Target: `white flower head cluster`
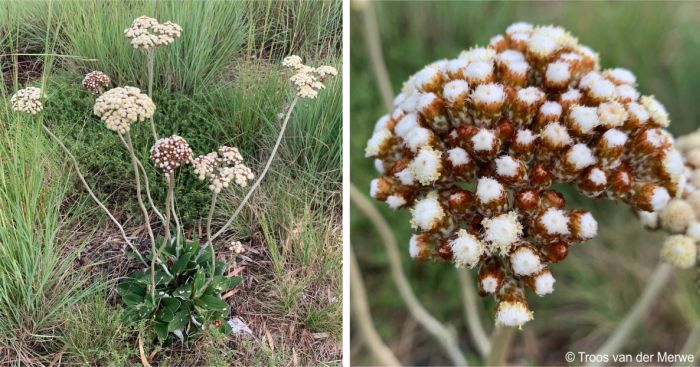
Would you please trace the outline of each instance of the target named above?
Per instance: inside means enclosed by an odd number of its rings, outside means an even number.
[[[151,99],[147,94],[141,93],[140,89],[134,87],[126,86],[111,89],[97,98],[93,110],[94,114],[101,118],[108,129],[123,134],[128,132],[131,124],[152,117],[155,111],[155,105]]]
[[[328,76],[337,76],[337,71],[334,67],[326,65],[320,66],[315,68],[304,64],[301,58],[295,55],[290,55],[283,60],[282,65],[294,71],[293,76],[289,79],[295,86],[297,90],[297,95],[302,98],[308,98],[313,99],[317,97],[319,91],[325,88],[324,83]]]
[[[232,241],[229,246],[229,250],[231,251],[236,255],[238,255],[246,251],[245,250],[245,249],[242,242],[240,241]]]
[[[130,41],[134,48],[146,50],[160,46],[168,45],[174,42],[174,40],[180,37],[182,29],[179,25],[168,21],[161,24],[156,19],[145,16],[141,16],[133,21],[131,27],[124,30],[124,34]]]
[[[169,137],[158,139],[152,147],[150,151],[150,157],[154,162],[155,166],[160,170],[167,175],[171,174],[180,166],[191,162],[193,152],[186,140],[180,136],[174,135]]]
[[[243,163],[243,159],[237,148],[225,146],[221,146],[218,150],[195,158],[192,161],[193,168],[195,173],[200,180],[209,182],[209,189],[215,193],[220,193],[223,188],[228,188],[231,182],[241,187],[246,187],[249,181],[255,177],[251,169]]]
[[[105,87],[109,86],[110,82],[110,77],[100,71],[92,71],[85,76],[82,82],[82,86],[90,91],[94,94],[100,94]]]
[[[498,324],[517,326],[533,318],[524,296],[526,289],[541,297],[554,291],[555,280],[551,267],[567,257],[569,246],[595,238],[600,226],[591,213],[567,207],[563,195],[555,189],[557,184],[569,184],[587,197],[625,202],[637,210],[662,211],[681,190],[684,181],[683,160],[673,149],[673,138],[665,129],[670,121],[667,111],[656,98],[639,93],[633,72],[622,68],[601,69],[599,56],[563,28],[549,25],[539,26],[521,22],[513,24],[483,47],[475,46],[451,58],[432,62],[407,79],[390,112],[378,119],[365,150],[381,177],[371,182],[371,197],[387,203],[392,209],[409,208],[415,235],[409,249],[416,260],[448,261],[459,267],[478,268],[479,294],[496,296]],[[688,210],[673,203],[662,221],[676,221],[679,228],[689,226],[694,217],[682,214]],[[284,64],[303,72],[295,80],[311,84],[310,71],[298,57],[289,57]],[[700,237],[700,222],[692,232]],[[700,167],[700,148],[695,156]],[[700,171],[695,177],[700,188]]]
[[[43,110],[43,106],[41,100],[42,96],[42,92],[40,88],[32,87],[27,87],[17,91],[11,98],[10,100],[12,108],[15,111],[27,113],[34,115]]]

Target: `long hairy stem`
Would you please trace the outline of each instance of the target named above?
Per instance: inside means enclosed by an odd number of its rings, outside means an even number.
[[[95,203],[103,210],[110,219],[118,228],[125,242],[137,256],[142,263],[147,267],[147,263],[141,254],[129,239],[122,225],[99,199],[90,187],[80,170],[79,165],[73,154],[70,151],[57,136],[53,134],[47,126],[42,124],[44,130],[62,149],[68,156],[72,163],[78,177],[86,190]]]
[[[152,197],[150,192],[150,188],[148,176],[144,167],[141,162],[137,160],[138,166],[144,178],[144,186],[146,194],[147,199],[151,208],[161,221],[164,225],[166,223],[163,215],[158,209],[155,204],[155,202]],[[129,149],[128,144],[122,135],[119,135],[120,139],[127,150]]]
[[[491,337],[491,348],[485,362],[485,366],[506,366],[508,355],[515,330],[513,327],[505,327],[497,327],[494,331]]]
[[[453,364],[463,366],[468,365],[463,352],[459,347],[456,337],[453,332],[431,315],[422,305],[414,294],[403,270],[396,240],[389,225],[381,214],[357,188],[351,184],[351,201],[372,221],[379,233],[387,254],[393,280],[399,291],[400,295],[414,318],[436,339],[445,351]]]
[[[212,260],[211,277],[213,278],[215,274],[216,257],[215,254],[214,246],[213,242],[211,238],[211,224],[215,208],[216,202],[218,195],[217,193],[214,193],[211,201],[210,208],[207,219],[206,228],[207,238],[207,242],[210,248],[212,255]]]
[[[364,36],[366,45],[376,82],[384,103],[387,109],[391,110],[393,103],[393,94],[385,62],[383,56],[377,21],[376,11],[374,2],[368,2],[362,12],[362,16],[364,23]]]
[[[479,354],[483,357],[487,356],[490,352],[491,344],[488,337],[485,332],[479,313],[479,309],[477,305],[476,291],[470,275],[469,270],[461,268],[457,270],[458,277],[462,291],[466,317],[470,334],[477,347]]]
[[[168,173],[166,176],[166,180],[168,189],[166,197],[165,210],[165,217],[164,223],[165,238],[169,243],[171,239],[170,227],[171,217],[171,208],[170,208],[172,200],[173,192],[173,187],[171,183],[172,179],[172,174]]]
[[[155,305],[155,290],[156,286],[155,277],[155,264],[158,257],[158,250],[156,245],[155,238],[151,225],[148,211],[145,205],[142,197],[140,177],[140,172],[138,164],[138,159],[135,154],[129,131],[127,132],[125,138],[127,143],[127,147],[131,157],[132,164],[134,171],[137,193],[136,193],[138,204],[141,209],[151,243],[151,250],[152,248],[150,269],[151,271],[152,300]]]
[[[351,297],[353,308],[354,322],[366,343],[382,365],[391,366],[400,366],[401,364],[386,344],[382,340],[375,327],[368,305],[366,292],[358,264],[351,246],[350,268],[351,278],[350,284],[351,286]]]
[[[154,66],[154,49],[149,49],[146,53],[147,58],[148,78],[148,95],[152,100],[153,96],[152,91],[153,90]],[[153,116],[150,119],[150,125],[154,140],[154,142],[158,140],[158,136],[156,131]]]
[[[171,213],[176,225],[176,254],[179,258],[181,247],[181,233],[182,229],[177,212],[177,209],[175,205],[174,192],[174,176],[171,176],[168,182],[169,189],[172,193],[170,197],[170,209]]]
[[[640,297],[611,335],[596,352],[597,355],[610,355],[617,352],[629,338],[634,328],[651,307],[655,301],[659,300],[659,295],[671,278],[673,267],[665,263],[659,263],[650,278],[645,289]],[[598,366],[596,362],[588,366]]]
[[[264,178],[268,171],[273,160],[276,155],[287,126],[291,115],[298,100],[298,97],[295,97],[288,110],[282,125],[276,142],[264,167],[263,171],[259,174],[258,178],[241,201],[232,215],[227,221],[210,239],[212,241],[218,237],[226,231],[234,221],[240,212]]]

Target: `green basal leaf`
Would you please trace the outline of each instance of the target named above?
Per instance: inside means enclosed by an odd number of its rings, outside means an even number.
[[[167,331],[171,332],[175,330],[183,328],[187,323],[189,321],[189,317],[188,312],[184,311],[180,311],[176,313],[175,313],[172,319],[168,324]]]
[[[172,266],[170,270],[173,275],[179,275],[183,270],[187,269],[191,259],[191,254],[189,253],[182,253],[180,257]]]
[[[192,288],[193,288],[191,283],[185,283],[173,292],[173,296],[176,297],[184,299],[190,299],[190,298],[192,294]]]
[[[165,341],[168,337],[168,323],[161,322],[157,321],[153,321],[152,324],[157,336],[160,341]]]
[[[202,297],[195,301],[195,305],[205,310],[210,311],[225,312],[227,313],[230,307],[225,301],[218,297],[210,294],[206,294],[202,296]]]
[[[203,287],[206,282],[206,277],[205,270],[201,268],[199,268],[194,278],[192,286],[192,290],[193,298],[197,298],[200,297],[203,292]]]

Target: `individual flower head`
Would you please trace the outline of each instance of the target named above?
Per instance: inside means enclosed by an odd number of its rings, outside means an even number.
[[[27,113],[34,115],[42,111],[43,107],[41,100],[42,96],[42,92],[40,88],[32,87],[28,87],[18,90],[10,99],[12,109],[15,111]]]
[[[150,151],[150,158],[154,161],[155,167],[167,175],[172,174],[180,166],[191,162],[192,158],[192,150],[185,139],[176,135],[170,136],[170,137],[158,139],[152,147]]]
[[[337,70],[331,66],[325,65],[315,68],[304,64],[301,58],[295,55],[286,56],[282,63],[283,66],[293,70],[294,74],[289,79],[294,85],[297,90],[297,97],[313,99],[317,97],[320,90],[325,88],[324,83],[328,76],[337,76]]]
[[[197,157],[192,160],[192,164],[195,173],[200,180],[209,182],[209,189],[215,193],[219,193],[225,188],[229,187],[231,182],[241,187],[246,187],[249,181],[255,177],[251,169],[243,163],[243,158],[238,149],[223,145],[216,151]]]
[[[664,130],[670,118],[660,102],[637,91],[635,75],[627,69],[613,68],[601,72],[598,55],[561,27],[515,23],[503,35],[492,38],[488,46],[470,48],[454,58],[431,63],[407,79],[390,112],[379,119],[364,151],[382,177],[373,181],[371,192],[375,199],[386,202],[392,208],[408,208],[412,213],[411,223],[417,233],[412,237],[410,252],[416,260],[450,261],[459,267],[478,268],[479,294],[497,296],[497,323],[517,327],[533,318],[524,296],[527,288],[540,297],[554,291],[554,275],[550,265],[566,259],[570,245],[596,237],[599,225],[591,213],[566,207],[563,195],[552,188],[557,184],[569,184],[588,197],[621,201],[656,218],[683,186],[683,159],[673,152],[673,138]],[[678,231],[691,231],[700,238],[700,226],[690,226],[691,215],[680,218],[673,205],[660,222],[676,222]],[[289,57],[284,65],[298,70],[307,70],[299,58]],[[303,84],[312,82],[307,74],[294,78]],[[699,132],[697,159],[700,164],[700,136]],[[700,188],[700,171],[696,178]]]
[[[145,16],[141,16],[133,21],[131,27],[124,30],[124,34],[130,41],[134,48],[146,50],[159,46],[167,45],[173,43],[175,39],[180,37],[182,29],[179,25],[169,21],[162,24],[158,23],[157,19]]]
[[[92,71],[85,76],[82,82],[82,86],[90,91],[94,94],[101,94],[104,88],[109,86],[110,82],[110,77],[100,71]]]
[[[155,111],[155,105],[151,99],[147,94],[143,94],[138,88],[126,86],[111,89],[100,96],[96,99],[93,111],[105,124],[108,129],[123,134],[128,132],[131,124],[152,117]]]

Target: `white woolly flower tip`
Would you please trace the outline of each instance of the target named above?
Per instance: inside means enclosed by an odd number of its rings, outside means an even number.
[[[615,91],[617,96],[624,100],[631,100],[633,101],[638,99],[640,95],[638,91],[632,86],[627,84],[623,84],[616,86]]]
[[[395,134],[401,138],[405,138],[412,129],[419,127],[417,114],[412,113],[406,115],[395,125],[394,130]]]
[[[628,139],[628,135],[620,130],[614,129],[609,129],[601,136],[607,146],[612,148],[613,147],[624,146]]]
[[[520,327],[529,321],[533,319],[533,314],[525,303],[518,301],[503,301],[498,303],[496,314],[496,325],[514,327]]]
[[[420,253],[420,249],[418,246],[418,235],[414,234],[410,237],[409,244],[409,254],[411,258],[416,258]]]
[[[386,202],[389,207],[393,209],[396,209],[406,204],[407,202],[403,196],[397,195],[391,195],[387,197]]]
[[[570,233],[568,225],[569,219],[567,215],[563,210],[552,208],[548,208],[538,219],[541,224],[545,229],[549,235],[567,235]]]
[[[488,84],[483,84],[476,87],[471,96],[474,102],[480,104],[499,104],[505,102],[506,95],[503,86],[499,84],[490,83]]]
[[[543,58],[548,56],[555,52],[558,49],[559,45],[555,38],[548,34],[539,32],[534,32],[530,37],[527,44],[528,50],[539,57],[539,58]]]
[[[535,276],[534,283],[534,292],[539,296],[543,296],[552,293],[554,290],[554,285],[556,281],[551,272],[549,271],[544,271],[539,274]]]
[[[374,162],[374,166],[377,172],[383,175],[385,172],[383,161],[380,159],[375,159]]]
[[[425,67],[416,74],[413,79],[415,87],[419,89],[434,81],[439,78],[440,72],[437,68],[431,65]]]
[[[443,91],[443,96],[446,100],[450,102],[454,102],[459,99],[464,98],[468,95],[469,89],[468,83],[465,80],[457,79],[445,84]]]
[[[520,75],[524,76],[527,72],[529,65],[526,61],[514,61],[507,64],[506,65],[507,69],[513,74],[516,75]]]
[[[665,188],[661,187],[656,187],[653,191],[651,200],[651,204],[654,212],[664,209],[668,204],[670,200],[670,196],[668,192]]]
[[[372,198],[376,198],[378,193],[379,188],[378,188],[380,180],[381,179],[373,179],[370,183],[370,195]]]
[[[683,235],[672,235],[674,236],[669,236],[662,246],[660,254],[663,260],[674,266],[681,268],[689,268],[695,265],[697,256],[697,247],[695,241],[690,237]]]
[[[405,144],[414,152],[423,147],[428,145],[433,138],[434,134],[431,130],[421,127],[416,127],[409,132],[404,138]]]
[[[445,215],[445,212],[438,200],[436,195],[431,195],[432,193],[424,198],[417,201],[412,210],[413,217],[411,221],[412,227],[427,231],[432,230],[441,222]]]
[[[602,170],[598,168],[595,168],[591,169],[588,175],[588,179],[593,183],[598,186],[606,186],[607,182],[607,178],[605,172]]]
[[[533,25],[529,23],[525,22],[517,22],[510,25],[506,28],[506,34],[524,33],[528,33],[532,31],[533,29]]]
[[[549,64],[546,70],[545,79],[550,82],[557,84],[567,82],[571,78],[570,67],[567,62],[559,61],[561,62],[554,62]]]
[[[446,65],[446,68],[448,72],[452,73],[456,73],[461,70],[463,70],[468,66],[470,62],[468,60],[461,58],[456,58],[458,59],[453,59],[448,61]]]
[[[566,128],[558,122],[552,122],[545,126],[545,127],[540,134],[542,138],[550,142],[555,146],[560,147],[571,144],[571,139]]]
[[[597,222],[591,213],[585,213],[579,217],[579,236],[585,239],[589,239],[594,238],[597,234],[598,226]]]
[[[420,150],[410,165],[412,175],[423,185],[427,185],[437,180],[440,176],[440,171],[442,168],[441,153],[435,150],[429,148],[425,148]]]
[[[517,144],[526,146],[527,145],[531,144],[536,138],[536,136],[531,130],[527,129],[523,129],[517,131],[515,140]]]
[[[555,116],[559,117],[561,115],[562,111],[562,107],[559,103],[552,101],[546,101],[541,105],[540,110],[539,110],[542,115],[547,116]]]
[[[602,76],[599,72],[595,71],[590,71],[581,78],[579,82],[579,88],[590,89],[593,85],[596,81],[603,80]]]
[[[454,261],[456,266],[461,267],[465,266],[470,268],[474,267],[485,252],[485,246],[478,238],[472,234],[460,229],[458,232],[457,238],[449,242],[451,248],[454,256]]]
[[[594,97],[606,100],[615,98],[615,85],[607,79],[600,79],[593,82],[589,89],[589,93]]]
[[[578,47],[578,51],[586,57],[590,58],[594,61],[596,69],[598,66],[599,60],[599,56],[597,52],[593,51],[590,47],[583,45],[579,45]]]
[[[566,154],[566,158],[567,162],[574,166],[576,170],[580,170],[596,163],[596,158],[590,148],[586,144],[580,143],[571,147],[571,148]]]
[[[518,90],[517,95],[517,99],[527,105],[531,105],[539,100],[544,98],[545,96],[544,92],[543,92],[536,87],[529,87]]]
[[[566,101],[574,101],[578,100],[582,97],[582,93],[577,89],[572,89],[560,95],[561,100]]]
[[[609,127],[617,127],[622,126],[627,119],[628,115],[626,110],[623,105],[617,102],[612,101],[612,102],[601,103],[598,107],[597,111],[598,111],[600,121],[604,126]]]
[[[406,94],[402,92],[401,92],[394,98],[392,104],[393,102],[394,107],[398,106],[405,100],[406,96]]]
[[[495,164],[496,162],[496,172],[499,176],[510,177],[514,177],[518,174],[520,166],[519,162],[510,156],[505,155],[496,159]]]
[[[491,48],[481,47],[477,47],[469,50],[463,51],[460,53],[459,57],[467,60],[473,63],[482,62],[492,62],[496,55],[496,51]]]
[[[383,115],[383,116],[379,118],[375,124],[374,128],[374,132],[376,132],[383,129],[386,129],[388,121],[390,120],[390,116],[388,115]]]
[[[620,83],[630,85],[636,85],[636,78],[634,74],[630,70],[623,68],[615,68],[613,69],[605,70],[603,74],[604,76],[608,77],[617,83]]]
[[[504,36],[499,34],[500,35],[493,36],[489,41],[489,45],[491,46],[495,45],[505,39]]]
[[[407,168],[406,168],[396,173],[395,174],[395,175],[403,185],[413,185],[415,182],[416,177],[414,175],[411,169]]]
[[[583,58],[580,54],[573,52],[569,52],[562,54],[559,56],[559,60],[567,62],[577,62],[582,60]]]
[[[479,151],[491,151],[494,146],[496,137],[494,133],[487,129],[481,128],[471,139],[472,144],[474,150]]]
[[[375,132],[368,141],[365,150],[365,157],[372,157],[378,155],[381,149],[392,136],[391,132],[387,129],[382,129]]]
[[[658,219],[659,215],[657,212],[639,211],[637,213],[639,220],[643,227],[650,228],[652,229],[657,227],[659,218]]]
[[[478,181],[477,186],[477,190],[476,194],[479,200],[483,203],[488,203],[499,198],[501,198],[504,193],[504,189],[502,184],[498,181],[492,178],[488,177],[481,177]]]
[[[520,247],[510,254],[510,261],[514,274],[521,276],[528,276],[540,271],[542,267],[540,256],[528,247]]]
[[[692,222],[688,227],[686,231],[686,235],[696,241],[700,241],[700,222]]]
[[[651,116],[644,106],[636,102],[631,102],[627,104],[627,109],[628,113],[632,115],[643,124],[647,122]]]
[[[433,104],[437,98],[437,97],[438,96],[431,92],[429,93],[425,93],[420,95],[418,99],[417,106],[418,110],[421,111]]]
[[[666,172],[675,180],[676,180],[684,173],[685,167],[681,153],[677,149],[672,149],[666,153],[663,162],[663,167]]]
[[[575,125],[583,134],[591,132],[595,127],[597,127],[600,123],[597,113],[596,108],[592,107],[580,106],[572,106],[569,112],[569,118],[573,125]]]
[[[481,281],[481,289],[488,294],[492,294],[496,292],[499,284],[498,278],[492,275],[486,275]]]
[[[493,64],[490,62],[483,62],[479,61],[470,63],[464,70],[464,75],[468,80],[479,81],[483,81],[489,78],[493,73]]]
[[[647,109],[653,120],[659,124],[664,127],[668,126],[670,122],[668,113],[664,106],[653,96],[643,96],[640,101],[642,104]]]
[[[484,240],[489,243],[495,245],[497,249],[503,253],[507,253],[511,246],[520,240],[522,235],[523,227],[519,221],[516,212],[512,211],[505,214],[490,218],[485,218],[482,222],[484,229]]]
[[[514,62],[525,62],[526,60],[524,55],[520,51],[513,50],[507,49],[509,50],[505,50],[497,55],[497,60],[502,63],[507,64]]]
[[[453,166],[459,166],[468,164],[471,160],[467,152],[461,148],[457,147],[447,151],[448,157]]]

